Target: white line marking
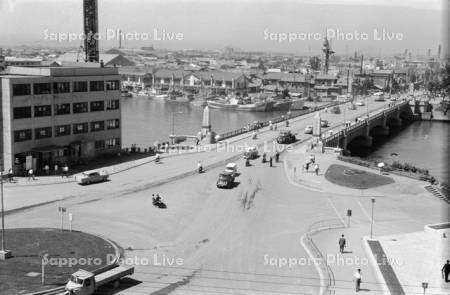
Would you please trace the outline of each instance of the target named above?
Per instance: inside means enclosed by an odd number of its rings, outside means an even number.
[[[342,217],[339,213],[336,207],[332,201],[331,202],[331,198],[328,198],[328,200],[334,210],[336,214],[345,226],[346,223]]]
[[[363,212],[365,214],[369,221],[373,220],[372,219],[371,217],[365,209],[359,200],[357,201]],[[374,222],[375,224],[375,221]]]

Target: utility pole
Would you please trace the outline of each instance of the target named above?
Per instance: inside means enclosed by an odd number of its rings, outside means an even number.
[[[4,218],[4,210],[3,181],[3,167],[1,167],[0,176],[0,181],[1,209],[2,220],[1,235],[2,240],[1,245],[0,256],[0,260],[5,260],[11,257],[11,251],[7,250],[6,251],[5,243],[6,245],[5,238]]]
[[[375,198],[372,198],[371,201],[372,205],[371,220],[370,238],[371,240],[373,236],[373,231],[374,215],[374,208]]]

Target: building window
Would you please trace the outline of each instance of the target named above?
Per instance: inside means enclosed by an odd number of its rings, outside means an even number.
[[[120,128],[120,123],[119,119],[111,119],[113,120],[108,120],[106,121],[107,129],[115,129]]]
[[[14,119],[31,118],[31,107],[16,107],[13,109],[13,113]]]
[[[42,128],[36,128],[35,131],[35,138],[38,139],[47,138],[51,138],[52,136],[52,128],[50,127],[46,127]]]
[[[69,93],[70,91],[70,82],[56,82],[54,83],[53,84],[53,89],[54,93]]]
[[[38,117],[51,116],[52,112],[51,111],[51,105],[43,105],[41,106],[35,106],[34,109],[34,117]]]
[[[90,91],[104,91],[104,81],[90,81]]]
[[[115,110],[119,109],[120,105],[120,101],[118,100],[107,100],[106,109],[109,110]]]
[[[88,85],[87,81],[76,81],[74,82],[73,83],[73,92],[87,92],[88,90]]]
[[[54,111],[55,115],[61,115],[70,114],[70,104],[68,103],[66,104],[55,104],[54,107]]]
[[[33,85],[34,95],[48,94],[51,94],[51,84],[49,83],[36,83]]]
[[[73,113],[83,113],[88,112],[88,103],[86,102],[82,102],[80,103],[73,103]]]
[[[101,150],[105,148],[105,140],[97,140],[99,141],[95,141],[95,149],[97,150]]]
[[[28,129],[24,130],[19,130],[14,132],[14,138],[15,142],[18,142],[30,140],[32,139],[32,131],[31,129]]]
[[[88,131],[88,123],[80,123],[76,124],[73,124],[73,134],[87,133]]]
[[[29,84],[13,84],[13,96],[31,95],[31,85]]]
[[[106,148],[120,148],[120,138],[112,138],[105,140],[105,144]]]
[[[91,132],[102,131],[105,129],[105,122],[103,121],[97,121],[95,122],[91,122]]]
[[[69,124],[67,125],[65,125],[55,126],[55,134],[57,137],[60,136],[66,136],[71,134],[71,125]]]
[[[92,101],[90,104],[90,111],[93,112],[100,111],[104,111],[104,101]]]
[[[106,90],[119,90],[120,85],[118,80],[110,80],[106,81]]]

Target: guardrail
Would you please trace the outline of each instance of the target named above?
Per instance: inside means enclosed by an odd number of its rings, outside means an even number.
[[[313,257],[319,261],[319,266],[322,270],[325,276],[325,282],[324,291],[321,295],[327,294],[331,295],[335,295],[334,285],[335,287],[335,277],[333,272],[328,264],[326,259],[320,250],[314,242],[312,236],[316,233],[325,230],[342,228],[346,227],[340,219],[329,219],[316,222],[310,225],[306,234],[306,240],[315,257]]]

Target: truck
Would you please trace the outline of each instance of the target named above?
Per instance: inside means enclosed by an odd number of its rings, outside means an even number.
[[[296,141],[296,139],[295,135],[290,132],[292,131],[286,130],[282,130],[279,132],[279,136],[277,138],[277,143],[280,144],[290,144]]]
[[[76,272],[72,274],[68,282],[65,287],[66,294],[71,295],[89,295],[93,294],[98,288],[104,285],[109,283],[113,283],[116,289],[120,283],[120,279],[126,276],[134,274],[134,267],[130,266],[125,266],[113,265],[105,268],[100,272],[96,274],[92,272],[80,269]]]

